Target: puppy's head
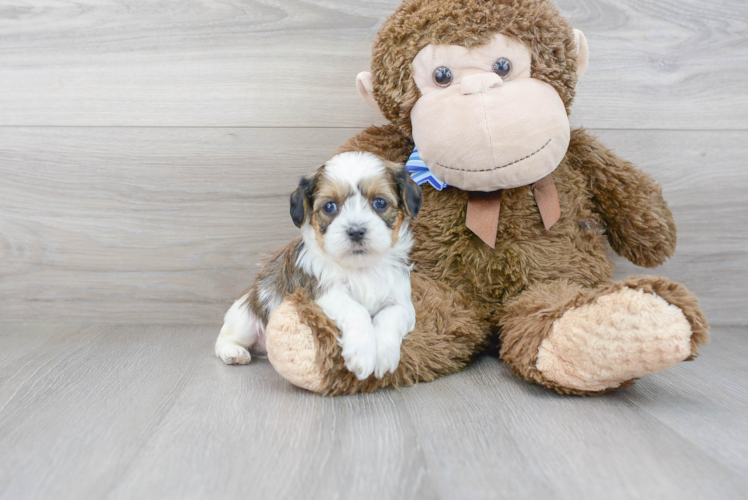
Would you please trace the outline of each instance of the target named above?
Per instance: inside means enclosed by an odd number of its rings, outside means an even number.
[[[403,225],[408,218],[416,217],[421,205],[421,190],[402,166],[382,160],[372,154],[351,152],[335,156],[313,174],[302,179],[297,189],[291,196],[291,215],[295,225],[301,229],[305,240],[313,240],[324,253],[342,264],[364,266],[377,262],[396,245],[407,226]]]

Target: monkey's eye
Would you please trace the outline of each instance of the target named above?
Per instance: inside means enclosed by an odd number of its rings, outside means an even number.
[[[323,207],[323,212],[328,215],[333,215],[338,212],[338,207],[337,203],[330,201],[332,202],[327,202]]]
[[[372,205],[375,211],[381,212],[385,211],[388,207],[388,205],[387,201],[381,198],[377,198],[373,200]]]
[[[434,70],[433,75],[433,79],[436,84],[441,87],[446,87],[450,85],[453,80],[453,76],[452,72],[449,68],[444,66],[440,66]]]
[[[493,70],[496,74],[502,78],[505,78],[511,73],[512,65],[510,60],[503,57],[496,60],[493,65]]]

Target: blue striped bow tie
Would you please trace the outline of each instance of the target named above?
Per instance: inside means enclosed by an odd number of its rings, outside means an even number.
[[[419,185],[421,185],[427,182],[439,191],[440,191],[449,186],[448,184],[442,181],[433,174],[421,159],[416,147],[406,163],[406,168],[415,182]]]
[[[470,193],[467,209],[466,224],[479,238],[492,248],[495,248],[501,200],[501,189],[490,193],[476,192]],[[543,224],[546,230],[550,230],[560,217],[561,211],[557,190],[552,175],[548,174],[547,176],[529,185],[536,200]],[[406,163],[406,168],[413,179],[419,186],[427,182],[440,192],[449,185],[435,176],[421,159],[416,147]],[[487,218],[491,221],[480,228],[475,225],[484,222]],[[471,213],[475,213],[480,212],[477,217],[473,217],[471,223]]]

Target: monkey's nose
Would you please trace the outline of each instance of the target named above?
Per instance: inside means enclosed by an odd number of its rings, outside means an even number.
[[[366,228],[360,227],[352,227],[347,230],[348,237],[353,241],[357,243],[363,240],[366,232]]]
[[[460,83],[460,92],[464,95],[469,95],[483,93],[494,87],[502,84],[503,80],[497,74],[485,72],[483,73],[473,74],[463,77]]]

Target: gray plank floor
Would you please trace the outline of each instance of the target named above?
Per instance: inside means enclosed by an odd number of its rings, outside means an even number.
[[[276,374],[266,359],[256,359],[247,367],[227,367],[210,354],[216,326],[166,326],[0,323],[0,499],[50,498],[571,498],[746,498],[748,461],[748,369],[744,361],[748,348],[747,328],[719,327],[699,359],[641,381],[635,386],[598,398],[562,397],[522,382],[495,358],[483,357],[465,372],[419,386],[351,397],[325,398],[294,388]]]

